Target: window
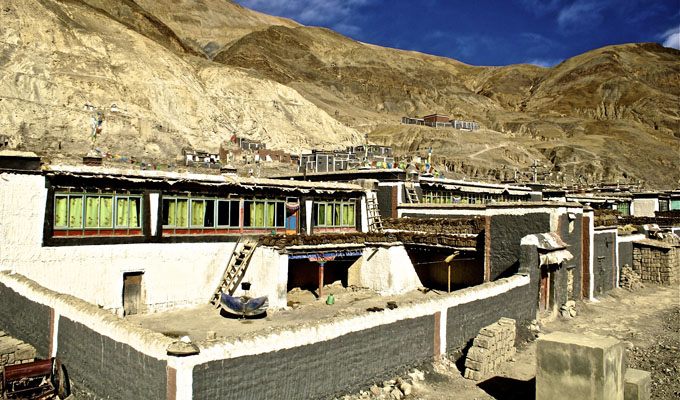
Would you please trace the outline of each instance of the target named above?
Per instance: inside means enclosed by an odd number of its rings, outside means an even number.
[[[630,203],[617,203],[617,211],[623,216],[629,216],[630,214]]]
[[[120,194],[72,193],[56,193],[54,203],[54,236],[61,236],[136,234],[141,234],[141,208],[142,202],[141,195]]]
[[[354,200],[348,200],[350,201],[330,202],[322,202],[314,204],[314,208],[315,226],[322,227],[355,227],[355,211],[356,205]]]
[[[248,200],[244,201],[244,227],[253,228],[283,228],[285,219],[285,202],[282,200],[275,199],[277,200]]]

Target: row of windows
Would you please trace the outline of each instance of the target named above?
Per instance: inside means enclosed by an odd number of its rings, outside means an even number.
[[[135,195],[101,194],[71,193],[55,194],[54,211],[54,230],[101,230],[108,231],[136,229],[141,228],[141,196]]]
[[[297,198],[287,206],[285,199],[267,199],[263,200],[247,199],[222,199],[210,197],[165,196],[162,199],[162,225],[165,233],[185,233],[196,230],[200,233],[221,233],[245,228],[256,229],[280,229],[286,227],[286,218],[297,213]],[[54,204],[54,225],[55,235],[124,234],[141,234],[142,218],[141,208],[142,202],[142,195],[124,194],[56,193]],[[355,227],[355,201],[314,202],[314,226],[325,227]],[[296,218],[292,225],[293,230],[298,222]]]
[[[483,204],[497,202],[517,202],[527,200],[527,196],[521,196],[505,194],[473,193],[462,192],[458,193],[446,191],[423,191],[422,203],[439,204],[455,204],[459,203],[464,204]]]
[[[240,228],[240,218],[241,200],[222,200],[213,198],[163,197],[163,228]],[[285,201],[278,199],[273,200],[243,200],[243,226],[247,228],[284,228],[286,214]]]
[[[338,201],[336,202],[320,202],[314,204],[314,210],[313,214],[315,218],[314,223],[315,226],[324,227],[351,227],[355,226],[355,202],[348,202]]]

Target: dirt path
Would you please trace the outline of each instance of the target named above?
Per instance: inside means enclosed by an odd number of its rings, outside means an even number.
[[[626,342],[627,365],[652,372],[652,399],[680,399],[680,289],[650,285],[644,288],[633,292],[618,288],[596,302],[582,302],[577,304],[579,314],[574,319],[556,319],[544,323],[540,335],[557,331],[611,336]],[[408,398],[427,400],[462,399],[500,399],[504,400],[534,398],[535,389],[535,341],[520,347],[514,361],[505,363],[494,377],[478,383],[464,379],[454,364],[445,362],[436,364],[425,371],[425,381],[415,382],[414,392]]]

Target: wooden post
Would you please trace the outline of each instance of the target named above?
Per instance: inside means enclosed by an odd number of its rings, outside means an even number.
[[[451,264],[449,263],[447,264],[448,268],[448,283],[447,292],[450,293],[451,291]]]
[[[319,261],[318,273],[319,281],[318,299],[321,299],[322,295],[323,282],[324,278],[324,267],[325,261]]]

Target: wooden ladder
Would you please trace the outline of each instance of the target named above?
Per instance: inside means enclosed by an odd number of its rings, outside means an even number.
[[[243,242],[238,241],[236,245],[226,269],[221,279],[210,300],[213,305],[220,306],[220,297],[222,293],[226,293],[231,296],[235,291],[242,279],[246,271],[249,262],[257,246],[257,242],[247,240]]]
[[[375,197],[367,197],[367,215],[369,231],[381,232],[383,228],[377,201]]]
[[[419,202],[417,193],[415,189],[416,188],[412,188],[406,187],[406,192],[408,203],[417,203]]]

